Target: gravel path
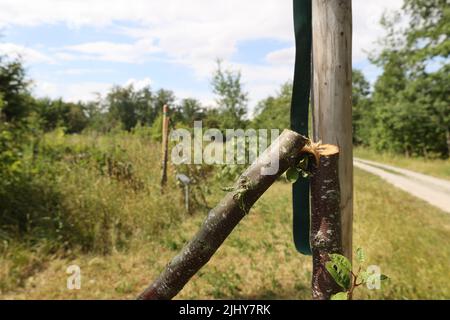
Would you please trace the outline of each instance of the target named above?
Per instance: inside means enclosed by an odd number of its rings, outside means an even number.
[[[414,172],[412,171],[372,161],[354,158],[354,166],[378,176],[397,187],[417,197],[426,201],[434,206],[439,208],[444,211],[450,213],[450,181],[445,180]]]

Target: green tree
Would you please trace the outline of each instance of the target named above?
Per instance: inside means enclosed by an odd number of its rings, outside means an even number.
[[[62,117],[62,121],[67,133],[79,133],[88,126],[88,119],[85,110],[85,105],[80,102],[77,103],[65,103],[63,109]]]
[[[160,90],[155,98],[148,87],[136,91],[133,86],[131,85],[125,87],[115,86],[111,90],[107,95],[104,102],[108,111],[109,117],[111,121],[120,123],[124,129],[129,131],[139,122],[145,125],[151,125],[157,116],[158,110],[156,105],[162,102],[165,97],[165,91],[162,95]]]
[[[406,31],[406,38],[407,46],[412,56],[412,62],[420,64],[437,57],[448,58],[450,51],[450,44],[449,40],[450,34],[450,8],[448,0],[405,0],[403,8],[410,19],[409,25]]]
[[[278,93],[274,96],[270,96],[258,103],[255,112],[256,114],[252,125],[257,128],[272,129],[277,129],[282,130],[290,127],[290,110],[292,94],[292,82],[287,82],[282,85]]]
[[[370,83],[366,79],[363,74],[360,70],[354,69],[352,73],[352,103],[353,111],[352,115],[353,121],[352,120],[353,132],[353,140],[354,144],[365,144],[369,137],[369,130],[370,126],[367,120],[370,119],[371,106],[370,93]]]
[[[187,125],[192,125],[194,121],[201,120],[205,117],[204,110],[201,104],[197,99],[191,98],[185,98],[187,99],[182,99],[180,103],[170,117],[176,122],[180,122]]]
[[[174,93],[170,90],[163,89],[159,89],[156,93],[155,95],[154,104],[153,104],[155,112],[155,116],[159,115],[162,111],[164,105],[168,105],[173,110],[176,98]]]
[[[384,16],[381,22],[386,31],[386,36],[381,42],[382,50],[376,55],[371,55],[371,61],[383,69],[382,73],[375,83],[370,113],[365,114],[367,124],[371,122],[369,144],[379,150],[387,150],[404,153],[408,155],[441,156],[448,156],[450,148],[450,114],[448,89],[450,85],[449,73],[450,19],[448,6],[445,1],[437,0],[426,1],[418,0],[406,0],[403,7],[403,16],[398,12],[391,16]],[[401,29],[401,19],[406,16],[410,17],[408,28]]]
[[[86,105],[80,102],[77,103],[65,102],[61,99],[54,100],[47,98],[43,98],[34,100],[34,110],[37,114],[40,120],[41,124],[43,130],[48,131],[53,130],[58,127],[64,127],[67,133],[80,133],[88,124],[89,119],[87,115]]]
[[[435,133],[431,138],[436,140],[436,146],[432,146],[431,151],[437,151],[448,156],[450,152],[450,96],[449,92],[450,82],[449,72],[450,68],[449,60],[450,50],[450,7],[447,0],[405,0],[403,8],[411,18],[406,33],[406,46],[413,74],[413,78],[404,98],[408,101],[416,99],[417,103],[425,106],[433,124]],[[427,71],[427,67],[431,64],[439,64],[434,71]]]
[[[30,111],[30,106],[31,98],[29,90],[30,81],[25,77],[25,70],[20,60],[11,60],[4,56],[0,56],[0,95],[2,99],[2,109],[1,109],[4,119],[9,122],[22,119],[28,115]]]
[[[223,70],[220,59],[217,63],[217,68],[214,73],[211,83],[213,89],[213,93],[217,95],[216,101],[219,107],[221,127],[224,129],[229,128],[241,128],[245,126],[246,122],[244,119],[247,113],[248,93],[244,92],[241,81],[241,74],[242,73],[230,70]]]
[[[112,121],[118,121],[122,126],[126,130],[130,130],[136,125],[138,121],[136,101],[136,95],[134,89],[132,85],[126,87],[114,86],[111,90],[107,95],[105,101],[109,111],[109,115]]]
[[[158,111],[154,105],[155,103],[155,98],[149,86],[143,88],[135,93],[136,113],[137,121],[141,123],[142,125],[151,126],[157,117]]]

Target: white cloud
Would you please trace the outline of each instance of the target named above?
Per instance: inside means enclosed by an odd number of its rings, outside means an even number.
[[[399,10],[403,4],[403,0],[374,0],[370,1],[356,0],[352,1],[353,19],[353,62],[356,63],[366,59],[367,53],[372,51],[377,47],[375,41],[384,35],[384,31],[379,22],[384,11],[388,11]]]
[[[295,61],[295,47],[291,47],[287,48],[271,52],[270,53],[266,55],[266,61],[272,64],[282,65],[284,64],[293,65]]]
[[[136,90],[140,90],[146,87],[148,87],[152,84],[152,80],[150,78],[146,77],[146,78],[139,80],[132,78],[127,81],[126,80],[125,86],[127,86],[132,85]]]
[[[68,101],[76,102],[79,101],[89,101],[97,98],[98,94],[105,96],[109,90],[113,87],[113,83],[106,82],[88,81],[67,84],[54,82],[45,80],[37,80],[34,86],[34,92],[38,97],[63,98]],[[131,78],[124,82],[119,84],[123,86],[133,85],[135,89],[141,89],[153,83],[149,77],[141,79],[135,79]]]
[[[167,60],[191,68],[195,75],[202,80],[209,78],[215,66],[214,62],[215,58],[222,58],[230,65],[241,70],[246,89],[251,92],[252,104],[277,90],[280,84],[292,78],[294,62],[294,41],[292,11],[292,0],[230,0],[224,1],[214,0],[192,0],[188,3],[184,0],[92,0],[88,1],[76,0],[1,0],[0,5],[0,27],[29,26],[63,23],[71,27],[108,27],[109,31],[117,32],[130,38],[130,42],[120,42],[100,41],[83,43],[54,49],[51,60],[32,48],[28,55],[32,61],[50,62],[53,58],[58,61],[95,60],[115,62],[138,63],[146,61],[156,53],[164,53]],[[403,0],[353,0],[353,59],[356,64],[366,60],[366,51],[373,51],[376,47],[375,40],[383,35],[383,31],[378,22],[384,10],[392,10],[401,8]],[[264,64],[241,64],[233,63],[233,58],[240,43],[256,39],[274,39],[285,43],[285,48],[268,54]],[[108,86],[102,83],[88,83],[71,90],[69,85],[62,89],[67,96],[75,95],[75,89],[80,89],[83,93],[79,96],[88,96],[87,91]],[[212,99],[204,97],[205,102]],[[370,70],[374,75],[376,70]]]
[[[34,92],[38,97],[42,97],[59,98],[61,97],[67,101],[75,102],[80,101],[87,101],[95,99],[97,94],[105,95],[112,86],[112,84],[110,83],[89,81],[71,84],[58,83],[47,81],[36,81]]]
[[[53,59],[47,55],[37,50],[20,45],[12,43],[0,43],[0,55],[6,55],[13,58],[21,57],[25,61],[28,63],[54,63]]]
[[[184,89],[174,88],[174,92],[176,96],[179,101],[186,98],[193,98],[199,100],[204,107],[211,107],[216,105],[215,101],[210,92],[207,91],[191,90]]]
[[[115,71],[112,69],[98,69],[78,68],[67,68],[69,69],[65,69],[55,72],[59,75],[64,75],[75,76],[86,75],[99,74],[108,73],[112,73]]]
[[[63,47],[67,52],[58,52],[64,56],[69,51],[69,56],[65,56],[65,58],[73,59],[73,53],[81,53],[81,59],[92,60],[98,60],[116,62],[138,63],[143,61],[149,56],[147,55],[160,51],[150,40],[142,39],[132,44],[124,43],[116,43],[103,41],[101,42],[92,42]]]
[[[0,26],[52,24],[60,22],[72,26],[106,26],[125,21],[137,22],[140,27],[134,28],[122,28],[122,32],[151,43],[117,44],[104,42],[79,45],[71,48],[88,54],[92,58],[98,58],[111,61],[132,61],[139,60],[140,54],[132,54],[135,49],[155,50],[152,41],[158,39],[161,49],[174,59],[181,60],[193,66],[198,65],[199,60],[210,60],[219,57],[227,59],[236,51],[236,43],[250,39],[273,38],[293,43],[292,6],[291,1],[267,0],[230,0],[224,1],[196,0],[190,1],[188,6],[184,0],[92,0],[88,1],[72,0],[41,0],[37,1],[19,0],[3,0],[0,4]],[[382,35],[383,31],[379,24],[382,11],[400,9],[403,0],[374,0],[370,1],[354,0],[353,5],[354,37],[354,60],[359,61],[366,56],[365,50],[371,50],[375,39]],[[130,53],[132,58],[126,58]],[[281,53],[288,54],[289,50]],[[106,52],[110,49],[111,53]]]

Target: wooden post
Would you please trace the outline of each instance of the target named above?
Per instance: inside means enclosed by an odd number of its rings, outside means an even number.
[[[320,145],[316,150],[319,156],[317,163],[313,167],[311,179],[311,228],[310,241],[312,249],[313,259],[312,288],[312,297],[316,300],[328,300],[334,294],[340,291],[340,288],[326,269],[326,264],[329,260],[329,253],[336,253],[342,254],[341,231],[340,196],[339,178],[338,174],[339,152],[338,148],[333,145]]]
[[[228,193],[216,207],[211,210],[199,231],[194,237],[166,267],[161,275],[137,298],[147,300],[160,300],[173,298],[199,269],[207,263],[234,228],[249,211],[252,206],[259,198],[276,180],[288,168],[297,164],[302,150],[307,141],[305,137],[291,130],[284,130],[274,143],[240,176],[234,187],[234,191]],[[261,170],[274,160],[278,159],[278,169],[272,174],[263,174]]]
[[[167,171],[168,149],[168,135],[169,125],[168,110],[168,106],[164,104],[163,109],[162,131],[162,166],[161,187],[163,188],[167,181]]]
[[[353,190],[352,135],[352,105],[351,101],[352,91],[352,15],[351,0],[313,0],[312,5],[313,40],[314,86],[313,135],[314,140],[329,144],[337,145],[340,151],[339,160],[339,177],[341,197],[341,206],[342,242],[344,255],[351,259],[352,253]]]

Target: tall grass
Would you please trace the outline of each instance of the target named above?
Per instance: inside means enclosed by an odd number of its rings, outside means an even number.
[[[66,136],[59,132],[54,132],[42,138],[38,155],[35,159],[38,172],[29,176],[35,179],[27,180],[33,187],[19,193],[8,194],[14,201],[8,212],[22,212],[27,228],[21,233],[13,231],[13,220],[3,218],[0,230],[9,237],[0,245],[0,292],[2,298],[49,299],[78,299],[133,298],[153,280],[169,261],[197,231],[207,212],[206,207],[191,216],[184,213],[182,190],[176,185],[173,172],[169,171],[169,183],[164,194],[159,190],[160,168],[160,146],[151,142],[147,136],[120,132],[99,136],[92,134]],[[447,275],[447,266],[450,259],[450,219],[449,215],[363,171],[355,170],[354,247],[363,247],[369,263],[378,265],[392,279],[379,290],[369,291],[363,288],[356,294],[356,298],[389,299],[450,299],[450,282]],[[179,298],[310,299],[311,258],[296,253],[292,238],[292,212],[291,185],[278,181],[265,193],[209,262],[180,293]],[[219,187],[230,185],[227,180],[209,179],[210,175],[200,182],[214,191],[206,195],[208,203],[213,206],[223,195]],[[82,271],[82,290],[68,290],[66,268],[73,263],[79,265]],[[38,219],[49,216],[53,219]]]
[[[0,248],[0,254],[14,259],[6,259],[0,262],[0,269],[10,271],[0,277],[0,291],[9,289],[31,273],[23,269],[36,270],[33,263],[35,254],[47,255],[57,253],[63,255],[73,252],[89,252],[99,254],[108,254],[127,247],[134,241],[145,241],[156,239],[166,227],[178,223],[184,213],[181,209],[183,201],[182,194],[172,178],[162,195],[159,184],[160,168],[160,147],[143,136],[138,138],[128,133],[124,132],[101,136],[95,134],[66,136],[59,129],[42,137],[37,152],[32,156],[24,157],[24,162],[29,168],[0,188],[0,238],[3,244]],[[19,280],[10,282],[14,277]]]

